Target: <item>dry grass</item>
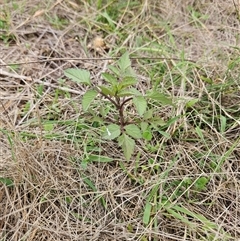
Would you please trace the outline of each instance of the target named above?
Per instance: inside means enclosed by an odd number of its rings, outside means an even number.
[[[96,1],[48,1],[4,1],[1,5],[0,22],[5,23],[7,27],[0,31],[0,177],[12,179],[15,185],[10,187],[0,183],[0,240],[14,241],[21,240],[142,240],[240,240],[240,194],[239,95],[239,26],[238,14],[239,5],[234,6],[233,1],[170,1],[147,0],[143,1],[129,1],[124,5],[102,1],[102,7],[97,7]],[[135,57],[162,57],[167,59],[157,60],[134,60],[133,64],[142,82],[141,88],[156,84],[162,90],[178,99],[177,108],[159,107],[159,114],[166,119],[181,115],[180,119],[165,130],[172,138],[167,138],[158,134],[154,135],[154,141],[147,143],[139,141],[135,152],[139,154],[129,162],[124,161],[123,154],[114,143],[106,143],[96,134],[96,130],[84,121],[81,111],[81,97],[84,92],[84,88],[67,80],[62,83],[58,80],[63,77],[63,70],[73,66],[90,70],[94,82],[100,81],[100,73],[105,70],[109,60],[96,60],[95,57],[119,56],[126,49]],[[101,155],[114,157],[115,161],[110,163],[89,163],[86,169],[81,165],[81,161],[86,158],[86,153],[93,153],[95,147],[100,148]],[[100,34],[110,47],[108,51],[89,50],[88,46],[92,39]],[[143,222],[143,214],[154,187],[156,191],[150,201],[152,205],[150,221],[146,226]],[[199,218],[175,209],[177,207],[183,207],[190,212],[203,216],[215,226],[208,225]],[[197,177],[207,177],[209,181],[204,190],[196,189]],[[101,15],[105,9],[112,11],[113,21],[108,24]],[[193,98],[201,99],[194,108],[186,108],[186,101]],[[26,62],[34,61],[28,64],[17,64],[9,66],[3,64]],[[73,58],[90,58],[88,60],[68,60]],[[219,116],[225,116],[227,124],[224,130],[224,120]],[[53,61],[41,61],[46,59],[59,58]],[[164,200],[171,206],[163,206]],[[193,60],[193,62],[184,61],[183,58]],[[181,214],[183,219],[179,218],[175,213]]]

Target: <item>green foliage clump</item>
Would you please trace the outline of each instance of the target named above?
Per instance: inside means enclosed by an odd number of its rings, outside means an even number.
[[[102,76],[106,83],[102,85],[95,86],[91,80],[89,71],[81,69],[76,69],[72,68],[65,70],[64,74],[74,82],[83,84],[90,87],[84,94],[82,100],[82,108],[84,112],[90,114],[93,123],[95,119],[99,121],[103,124],[103,128],[99,127],[102,131],[102,137],[107,140],[117,140],[124,153],[126,159],[129,160],[134,153],[135,141],[138,139],[144,139],[148,141],[152,139],[152,131],[154,127],[164,124],[164,121],[154,113],[154,109],[149,106],[148,104],[150,100],[158,101],[161,104],[166,104],[173,105],[171,98],[170,98],[155,90],[147,90],[146,93],[141,93],[136,86],[138,82],[137,77],[131,66],[131,62],[128,53],[126,53],[117,61],[116,65],[108,65],[109,72],[102,73]],[[99,108],[98,112],[92,107],[95,98],[97,102],[95,103]]]

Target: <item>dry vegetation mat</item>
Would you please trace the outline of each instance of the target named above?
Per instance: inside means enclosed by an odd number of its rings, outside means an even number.
[[[240,240],[240,80],[239,75],[240,31],[240,3],[236,0],[205,1],[185,0],[174,1],[142,0],[125,1],[87,0],[21,0],[17,1],[0,0],[0,241],[60,240],[153,241],[159,240],[220,241]]]

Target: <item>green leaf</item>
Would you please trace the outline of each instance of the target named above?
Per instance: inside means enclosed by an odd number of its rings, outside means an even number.
[[[142,135],[142,136],[145,140],[150,141],[152,138],[152,134],[150,130],[145,130]]]
[[[94,184],[90,179],[85,176],[84,175],[83,181],[95,192],[97,192],[97,189]]]
[[[213,80],[211,78],[203,77],[205,76],[200,76],[200,79],[209,84],[213,84]]]
[[[137,96],[141,96],[142,95],[140,91],[139,91],[135,88],[131,88],[129,89],[133,94],[133,95]]]
[[[185,216],[185,215],[180,214],[182,213],[177,212],[170,208],[166,207],[165,207],[168,213],[170,213],[174,218],[179,220],[184,223],[190,226],[190,227],[194,227],[195,223],[188,220]]]
[[[110,110],[111,110],[111,107],[109,106],[102,106],[99,108],[99,112],[101,116],[107,116],[108,115]]]
[[[125,70],[124,71],[122,74],[124,77],[136,77],[136,75],[134,71],[131,67],[129,67]]]
[[[127,135],[125,134],[121,135],[118,139],[118,143],[120,147],[121,146],[123,150],[125,158],[127,159],[125,160],[130,160],[131,157],[134,151],[135,143],[135,141]]]
[[[130,136],[136,139],[142,138],[142,136],[141,131],[137,125],[133,124],[128,124],[130,125],[125,126],[126,133]]]
[[[121,131],[120,132],[120,127],[118,125],[114,124],[111,124],[107,126],[105,132],[103,134],[103,138],[109,140],[110,140],[114,139],[120,135]]]
[[[196,213],[193,212],[184,207],[178,206],[179,205],[176,205],[172,206],[172,210],[173,209],[177,211],[185,214],[195,219],[196,219],[204,224],[205,228],[207,227],[210,229],[208,230],[213,229],[217,229],[218,227],[216,223],[212,222],[209,220],[204,216],[200,214]],[[188,221],[183,221],[186,223],[189,221],[187,220]],[[169,211],[169,208],[166,209]]]
[[[140,124],[142,132],[146,131],[149,125],[147,122],[141,122]]]
[[[114,22],[106,11],[101,14],[101,15],[106,18],[106,19],[111,27],[114,29],[115,29],[115,25]]]
[[[150,202],[148,200],[147,202],[144,209],[143,219],[143,223],[146,225],[148,225],[150,220],[152,206]]]
[[[129,67],[131,66],[131,62],[129,57],[129,53],[127,52],[125,52],[120,58],[118,61],[118,64],[121,70],[124,71]]]
[[[226,131],[226,126],[227,118],[225,116],[221,115],[220,116],[220,121],[221,125],[220,130],[222,134]]]
[[[109,73],[102,73],[102,77],[109,83],[112,85],[116,85],[118,82],[116,77]]]
[[[88,92],[87,90],[83,96],[82,101],[82,103],[83,111],[87,111],[87,110],[89,107],[91,103],[97,95],[99,93],[95,90],[88,90]]]
[[[73,81],[77,83],[83,83],[89,85],[91,84],[90,79],[90,72],[86,70],[73,68],[69,68],[64,71],[65,76],[69,78]]]
[[[125,77],[124,77],[120,83],[120,88],[125,88],[136,84],[137,82],[136,78],[131,76],[127,76]]]
[[[144,120],[147,120],[152,118],[153,116],[153,109],[149,109],[151,110],[146,111],[143,116]]]
[[[142,96],[136,96],[133,98],[133,102],[139,115],[142,116],[145,112],[147,107],[147,103],[144,97]]]
[[[139,91],[134,88],[130,88],[128,89],[124,89],[119,91],[117,95],[118,97],[131,96],[137,96],[139,95],[140,97],[141,93]]]
[[[118,97],[123,97],[132,96],[133,94],[134,93],[130,90],[122,89],[124,90],[120,90],[117,94]]]
[[[204,140],[204,136],[202,130],[198,125],[195,129],[196,132],[201,139]]]
[[[171,137],[170,134],[169,134],[166,132],[159,130],[159,132],[160,134],[168,139],[172,138]]]
[[[209,179],[205,177],[199,177],[197,181],[196,181],[194,185],[195,185],[195,186],[198,191],[202,191],[202,190],[206,189],[206,186],[209,181]]]
[[[4,184],[8,187],[10,187],[14,185],[14,183],[12,179],[6,178],[0,178],[0,183]]]
[[[109,65],[108,68],[110,70],[115,74],[118,76],[120,76],[120,72],[118,68],[112,65]]]
[[[195,105],[199,100],[200,99],[193,99],[189,100],[186,104],[186,107],[190,108],[191,107]]]
[[[112,90],[104,86],[98,86],[98,87],[101,91],[103,94],[111,96],[114,96],[115,94]]]
[[[148,98],[158,101],[162,104],[165,105],[173,105],[173,103],[171,99],[165,95],[161,93],[154,91],[147,95]]]
[[[89,155],[88,157],[88,161],[97,162],[104,162],[102,163],[112,162],[113,160],[113,159],[106,156],[96,155]]]

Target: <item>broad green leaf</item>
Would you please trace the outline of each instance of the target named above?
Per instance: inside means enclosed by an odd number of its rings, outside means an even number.
[[[125,77],[136,77],[136,75],[134,71],[131,67],[132,66],[129,67],[125,70],[123,71],[122,75]]]
[[[126,76],[128,77],[124,77],[120,83],[120,87],[123,88],[125,88],[136,84],[137,83],[137,79],[136,78],[131,76]]]
[[[88,90],[88,92],[87,90],[83,96],[82,101],[82,103],[83,111],[87,111],[87,110],[89,107],[91,103],[97,95],[99,93],[95,90]]]
[[[114,96],[114,92],[110,89],[104,86],[98,86],[98,87],[104,95]]]
[[[146,111],[143,116],[144,120],[147,120],[152,118],[153,116],[153,109],[149,109],[151,110]]]
[[[130,160],[131,157],[134,151],[135,143],[135,141],[127,135],[126,134],[122,134],[124,135],[121,135],[118,139],[119,146],[121,146],[123,150],[125,158],[127,159],[125,160]]]
[[[126,133],[130,136],[136,139],[142,138],[142,136],[141,131],[137,125],[133,124],[128,124],[130,125],[125,126]]]
[[[142,132],[146,131],[149,125],[147,122],[141,122],[140,124]]]
[[[112,65],[109,65],[108,68],[110,70],[115,74],[118,76],[120,76],[120,72],[118,68]]]
[[[117,95],[118,97],[131,96],[140,96],[141,94],[139,91],[134,88],[130,88],[128,89],[124,89],[119,91]]]
[[[166,105],[173,105],[173,103],[171,99],[164,94],[163,94],[155,91],[150,93],[145,97],[147,97],[154,100],[159,101],[161,104]]]
[[[145,130],[142,135],[142,136],[145,140],[150,141],[152,138],[152,134],[150,130]]]
[[[109,140],[110,140],[114,139],[119,136],[121,132],[120,127],[120,126],[115,124],[111,124],[107,126],[105,132],[103,134],[103,138]]]
[[[120,58],[118,61],[118,64],[121,70],[124,71],[129,67],[131,66],[131,62],[129,57],[129,53],[127,52],[125,52]]]
[[[106,156],[96,155],[89,155],[88,157],[88,161],[97,162],[105,162],[103,163],[112,162],[113,160],[113,159]]]
[[[129,89],[133,94],[133,95],[137,96],[141,96],[142,95],[140,91],[139,91],[135,88],[129,88]]]
[[[150,202],[148,200],[147,202],[144,209],[143,219],[143,223],[146,225],[148,225],[150,220],[152,206]]]
[[[116,85],[118,82],[116,77],[109,73],[102,73],[102,77],[109,83],[112,85]]]
[[[118,85],[114,85],[113,87],[112,85],[112,92],[115,94],[113,95],[117,95],[118,91]]]
[[[91,84],[90,79],[90,72],[86,70],[73,68],[69,68],[64,71],[65,76],[69,78],[73,81],[77,83],[82,83],[90,85]]]
[[[10,187],[14,185],[14,183],[12,179],[6,178],[0,178],[0,183],[4,184],[8,187]]]
[[[124,89],[122,90],[120,90],[117,94],[118,97],[122,97],[133,96],[133,92],[132,91],[127,89],[128,90]]]
[[[145,112],[147,107],[147,103],[144,97],[142,96],[136,96],[133,98],[133,102],[139,115],[142,116]]]

